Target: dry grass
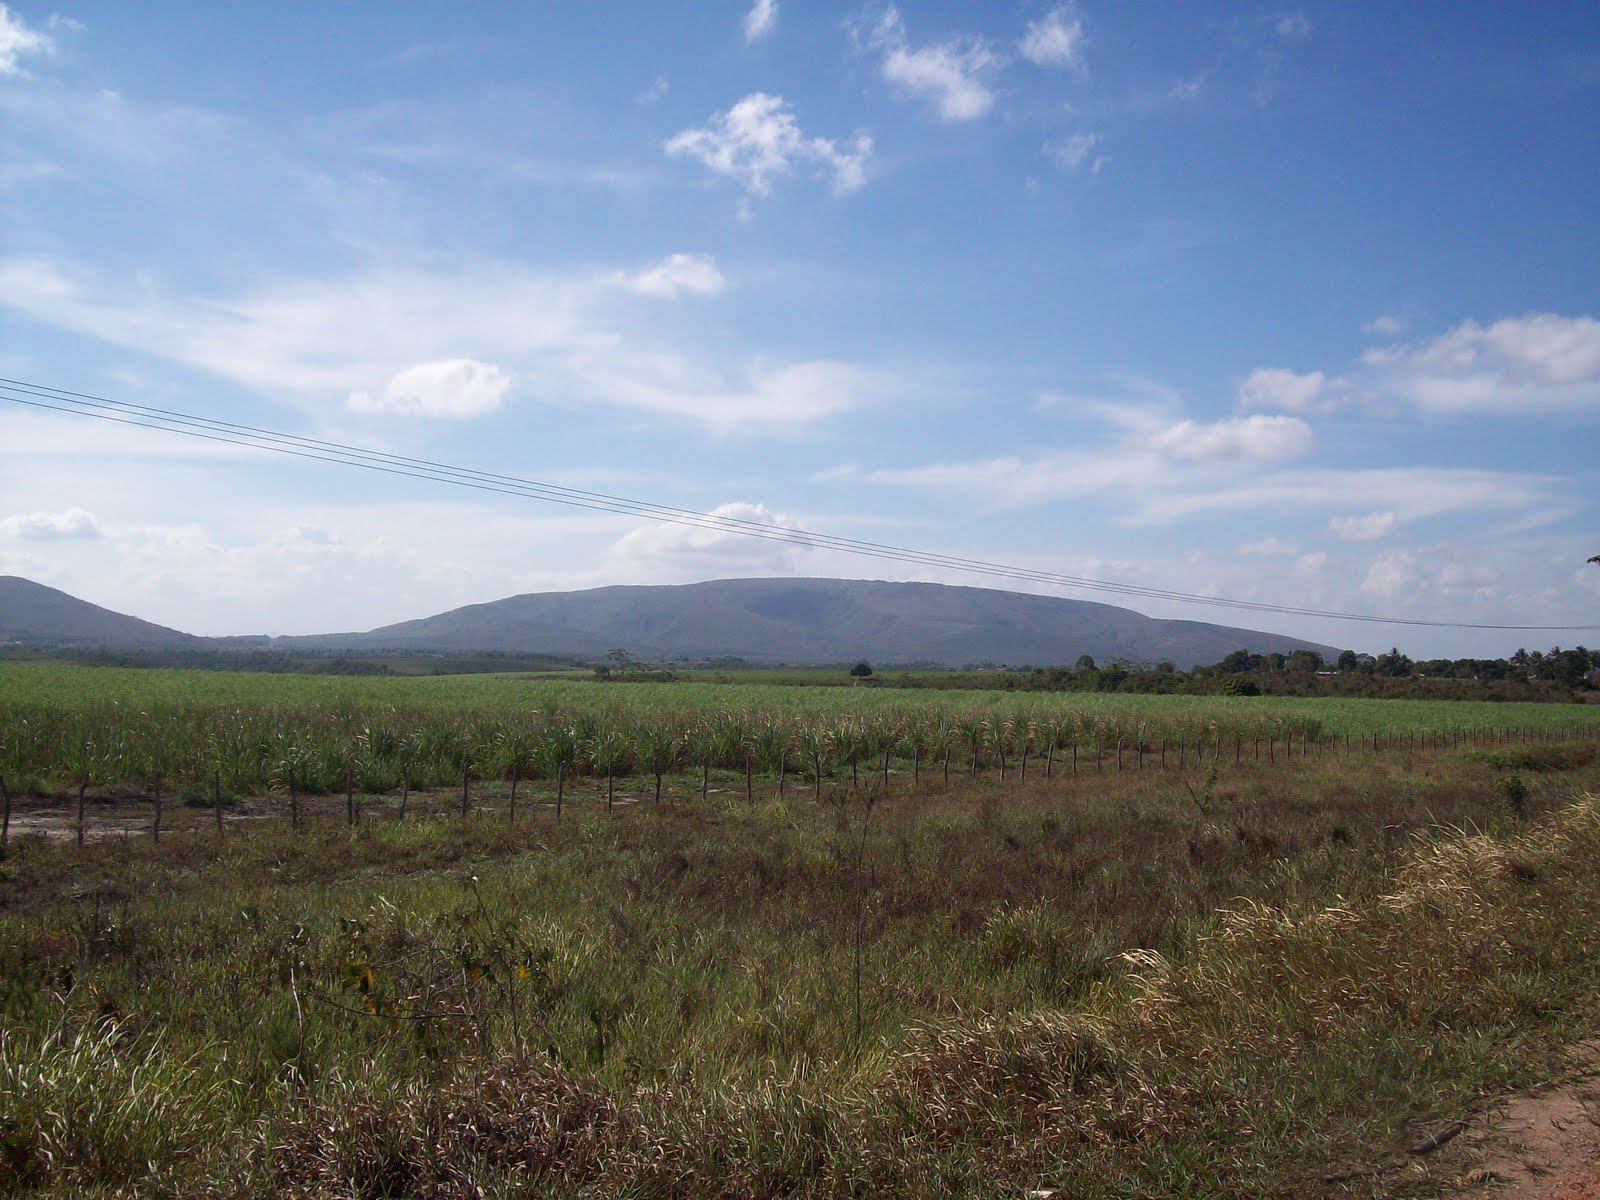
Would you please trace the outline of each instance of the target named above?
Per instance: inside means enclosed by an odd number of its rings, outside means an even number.
[[[1335,761],[1182,775],[1159,770],[926,789],[755,798],[727,778],[701,803],[698,779],[671,781],[664,801],[606,811],[596,794],[581,794],[559,824],[547,807],[513,828],[491,795],[475,817],[397,821],[376,807],[353,833],[328,813],[292,841],[280,822],[82,848],[25,840],[0,871],[0,1104],[8,1188],[42,1194],[392,1196],[628,1195],[643,1197],[985,1196],[1050,1185],[1087,1197],[1346,1194],[1320,1177],[1326,1163],[1369,1159],[1385,1193],[1430,1187],[1429,1176],[1382,1173],[1413,1129],[1535,1069],[1552,1047],[1598,1014],[1600,821],[1591,765],[1534,771],[1518,806],[1507,804],[1504,765],[1456,753],[1385,756],[1348,775]]]

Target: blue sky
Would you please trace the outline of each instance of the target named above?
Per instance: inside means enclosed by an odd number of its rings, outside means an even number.
[[[847,4],[696,4],[0,5],[0,375],[770,524],[1153,587],[1321,609],[1473,623],[1600,625],[1600,462],[1600,11],[1594,4]],[[202,634],[369,627],[524,591],[771,574],[993,581],[318,465],[0,404],[0,570]],[[1278,629],[1341,646],[1457,656],[1595,640],[1595,634],[1414,630],[1141,601],[1142,612]]]

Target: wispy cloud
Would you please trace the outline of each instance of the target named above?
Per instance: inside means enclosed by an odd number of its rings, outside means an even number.
[[[1210,461],[1238,460],[1281,461],[1302,457],[1315,447],[1315,436],[1307,423],[1295,417],[1255,415],[1209,423],[1183,421],[1160,432],[1151,439],[1152,448],[1171,457]]]
[[[989,113],[996,99],[987,79],[1002,62],[982,37],[959,37],[915,48],[909,43],[903,18],[892,6],[864,32],[866,44],[882,52],[881,73],[899,92],[930,102],[942,119],[952,122],[973,121]]]
[[[653,580],[699,579],[756,574],[790,574],[804,549],[781,539],[783,534],[805,532],[797,520],[757,503],[735,501],[716,506],[708,515],[745,523],[780,536],[767,538],[739,533],[732,529],[674,524],[648,523],[622,536],[611,546],[610,558],[622,574],[632,578],[642,575]]]
[[[1495,412],[1511,413],[1600,411],[1600,321],[1586,316],[1568,317],[1546,312],[1496,321],[1486,326],[1470,320],[1430,342],[1373,349],[1362,358],[1386,389],[1429,410],[1445,413]]]
[[[1251,373],[1238,387],[1237,398],[1239,408],[1247,410],[1272,410],[1301,414],[1327,413],[1333,410],[1349,390],[1342,380],[1330,378],[1320,371],[1301,373],[1282,368],[1259,368]]]
[[[1139,506],[1139,520],[1162,523],[1213,512],[1337,512],[1345,508],[1353,495],[1393,512],[1397,521],[1415,521],[1458,513],[1498,513],[1510,508],[1540,508],[1552,504],[1564,482],[1554,477],[1483,469],[1423,466],[1388,468],[1303,468],[1279,471],[1241,480],[1215,477],[1150,496]]]
[[[1186,79],[1180,80],[1172,84],[1167,93],[1167,99],[1185,103],[1192,102],[1198,99],[1205,87],[1206,79],[1205,75],[1197,75]]]
[[[1297,41],[1307,39],[1313,31],[1312,22],[1301,12],[1279,14],[1272,21],[1272,28],[1277,37],[1286,41]]]
[[[1065,66],[1081,72],[1084,68],[1084,53],[1085,35],[1083,21],[1071,7],[1056,8],[1039,20],[1030,22],[1018,48],[1023,58],[1039,66]]]
[[[619,272],[612,277],[626,289],[641,295],[665,299],[674,299],[681,295],[711,297],[720,294],[728,284],[711,256],[682,253],[669,255],[655,266],[633,273]]]
[[[512,384],[510,377],[495,365],[464,358],[417,364],[393,375],[377,394],[363,391],[352,393],[346,402],[352,411],[366,414],[382,413],[463,419],[486,415],[500,408]]]
[[[322,412],[335,397],[356,412],[408,412],[433,415],[482,414],[504,399],[514,374],[519,390],[543,403],[599,403],[695,422],[718,431],[795,428],[888,396],[904,386],[873,366],[832,359],[716,361],[675,345],[664,346],[625,324],[616,308],[619,279],[663,294],[715,287],[714,266],[687,256],[688,262],[670,258],[651,272],[545,276],[503,264],[469,264],[450,274],[382,270],[333,279],[292,279],[257,292],[228,296],[168,296],[150,285],[135,288],[45,260],[0,260],[0,300],[42,322],[206,370]]]
[[[724,113],[714,114],[707,126],[682,131],[665,144],[667,154],[695,158],[715,173],[737,180],[751,195],[769,195],[775,179],[792,173],[799,166],[809,166],[830,178],[835,195],[857,191],[866,181],[866,165],[874,148],[871,137],[860,132],[848,144],[821,137],[805,137],[791,108],[782,97],[759,92],[744,97]]]
[[[100,523],[93,514],[80,507],[75,506],[60,512],[37,512],[0,518],[0,536],[37,541],[50,541],[88,539],[99,539],[104,536]]]
[[[1274,537],[1268,537],[1259,541],[1241,544],[1237,548],[1237,553],[1244,556],[1261,557],[1293,557],[1299,554],[1300,549],[1296,544],[1284,542]]]
[[[742,26],[746,42],[753,42],[770,36],[776,31],[779,15],[779,0],[754,0],[743,20]]]
[[[1047,142],[1045,148],[1047,154],[1062,169],[1075,173],[1087,170],[1092,174],[1098,174],[1107,160],[1104,155],[1095,153],[1102,140],[1097,133],[1080,131],[1063,138]]]
[[[1377,541],[1389,535],[1400,524],[1394,511],[1385,510],[1358,516],[1344,516],[1332,518],[1329,523],[1329,529],[1342,540],[1357,543]]]
[[[0,3],[0,78],[15,77],[24,73],[19,60],[26,56],[54,53],[55,43],[49,36],[29,27],[20,16],[13,13],[7,5]]]
[[[1030,457],[1007,456],[866,471],[857,477],[865,481],[970,496],[999,508],[1028,509],[1067,501],[1100,503],[1126,524],[1171,525],[1216,513],[1258,514],[1280,520],[1290,513],[1330,523],[1347,516],[1351,496],[1376,506],[1373,514],[1338,527],[1350,532],[1387,533],[1386,526],[1464,513],[1543,512],[1547,525],[1574,511],[1571,500],[1561,501],[1570,484],[1557,477],[1517,472],[1447,467],[1344,468],[1298,467],[1243,469],[1268,459],[1255,456],[1276,449],[1290,454],[1302,447],[1295,432],[1276,445],[1273,432],[1262,445],[1240,439],[1240,430],[1222,421],[1185,440],[1192,453],[1175,455],[1151,446],[1149,437],[1132,437],[1118,444],[1049,452]]]

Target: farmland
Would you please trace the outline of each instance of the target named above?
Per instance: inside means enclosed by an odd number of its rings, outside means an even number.
[[[749,776],[808,772],[814,785],[848,771],[854,781],[872,760],[920,775],[925,766],[947,777],[951,764],[1022,769],[1039,757],[1052,774],[1057,757],[1093,757],[1097,765],[1210,759],[1293,755],[1369,746],[1524,740],[1600,729],[1600,707],[1571,705],[1096,695],[1052,696],[728,685],[600,683],[500,676],[382,679],[103,669],[8,663],[0,668],[0,762],[15,786],[215,787],[235,796],[277,790],[316,794],[353,786],[368,793],[486,780],[581,775],[737,771]]]
[[[1600,865],[1600,709],[1588,706],[936,693],[697,684],[643,685],[502,678],[364,679],[111,671],[13,664],[0,673],[0,765],[19,816],[0,875],[0,1190],[48,1195],[279,1195],[991,1196],[1054,1187],[1082,1197],[1433,1194],[1467,1166],[1459,1146],[1413,1163],[1404,1147],[1495,1092],[1543,1077],[1600,1015],[1600,904],[1589,882]],[[29,817],[60,814],[56,837]]]

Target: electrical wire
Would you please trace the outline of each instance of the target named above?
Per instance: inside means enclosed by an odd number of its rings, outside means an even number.
[[[1526,625],[1458,622],[1337,611],[1213,596],[1047,571],[762,523],[742,518],[701,512],[369,449],[19,380],[0,378],[0,398],[20,405],[182,435],[225,444],[589,510],[644,518],[655,522],[714,531],[809,548],[1003,579],[1137,598],[1232,609],[1238,611],[1400,626],[1534,632],[1567,632],[1597,629],[1598,625]]]

